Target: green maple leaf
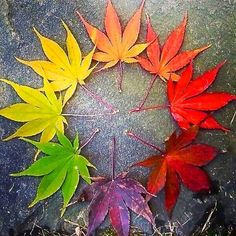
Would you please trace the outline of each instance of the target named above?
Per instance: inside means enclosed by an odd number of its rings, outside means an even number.
[[[57,137],[60,143],[55,143],[51,142],[43,143],[33,141],[29,139],[23,138],[22,139],[34,145],[35,146],[46,155],[41,158],[32,164],[30,167],[23,171],[16,173],[11,174],[11,176],[43,176],[43,177],[38,187],[36,196],[32,203],[31,203],[29,207],[33,206],[40,201],[46,199],[52,195],[60,189],[61,189],[64,201],[61,216],[63,215],[69,202],[74,194],[79,182],[79,178],[81,177],[89,184],[91,184],[90,174],[88,168],[89,167],[95,168],[84,156],[80,155],[81,147],[80,149],[78,136],[77,134],[72,144],[70,141],[65,135],[60,132],[57,132]]]

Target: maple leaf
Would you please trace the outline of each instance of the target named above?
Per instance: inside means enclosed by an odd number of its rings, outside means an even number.
[[[19,128],[15,133],[8,137],[4,139],[6,141],[18,137],[27,137],[36,135],[42,133],[40,140],[40,142],[47,142],[51,140],[55,135],[57,130],[64,133],[64,124],[68,124],[66,120],[62,114],[62,110],[63,106],[61,97],[57,98],[49,82],[44,78],[44,88],[45,94],[36,89],[26,86],[20,85],[10,81],[4,79],[0,79],[2,81],[10,85],[16,92],[19,96],[25,103],[18,103],[2,109],[0,109],[0,115],[14,121],[21,122],[27,122]]]
[[[107,64],[101,69],[106,69],[115,66],[120,61],[120,72],[121,72],[119,84],[118,85],[121,92],[122,80],[122,62],[127,63],[132,63],[137,62],[136,56],[138,56],[148,45],[148,43],[140,44],[135,44],[138,38],[140,27],[141,15],[144,4],[144,0],[139,8],[130,20],[122,33],[120,21],[116,12],[110,0],[108,0],[105,19],[105,26],[106,34],[91,25],[87,22],[78,11],[77,13],[85,26],[88,33],[92,41],[100,51],[94,54],[93,59],[99,62],[104,62]]]
[[[180,25],[171,32],[161,50],[160,45],[158,38],[158,36],[153,29],[149,17],[147,17],[147,29],[146,42],[152,42],[147,48],[147,58],[139,56],[137,58],[142,68],[143,68],[152,74],[154,74],[154,76],[150,81],[144,97],[138,108],[132,110],[133,112],[138,111],[142,108],[148,97],[151,89],[159,76],[163,80],[169,80],[170,76],[174,81],[178,81],[180,77],[175,72],[179,70],[188,64],[192,60],[200,53],[211,46],[207,46],[192,50],[181,52],[179,52],[184,40],[184,36],[187,22],[187,13]]]
[[[22,139],[34,145],[46,155],[35,162],[32,165],[22,172],[11,174],[11,176],[43,176],[43,177],[38,187],[36,196],[32,203],[31,203],[29,207],[33,206],[40,201],[46,199],[52,195],[60,189],[61,189],[64,201],[62,210],[61,215],[63,215],[69,202],[73,195],[79,183],[79,178],[81,177],[89,184],[91,184],[91,181],[89,172],[88,167],[92,167],[95,168],[85,157],[80,154],[82,149],[88,142],[80,148],[78,135],[77,134],[72,144],[68,138],[60,132],[57,132],[57,137],[60,143],[55,143],[51,142],[43,143],[33,141],[29,139],[23,138]],[[89,140],[90,141],[93,137],[97,131],[95,131]]]
[[[149,17],[147,17],[147,34],[146,38],[147,42],[152,42],[147,48],[147,54],[148,58],[138,57],[138,60],[140,64],[144,69],[157,76],[164,80],[169,80],[170,76],[174,81],[179,81],[179,76],[175,72],[179,70],[188,64],[192,60],[200,53],[210,47],[208,46],[203,47],[196,49],[182,52],[178,53],[182,45],[184,40],[184,36],[187,22],[187,13],[180,25],[171,32],[161,50],[157,35],[153,29]]]
[[[94,182],[89,186],[85,188],[80,197],[80,200],[83,199],[90,202],[89,213],[89,221],[87,235],[91,235],[96,229],[104,220],[107,214],[109,213],[109,217],[112,225],[116,231],[119,236],[128,236],[130,228],[130,218],[129,209],[138,215],[143,217],[150,222],[153,223],[154,219],[147,203],[143,197],[142,194],[148,195],[149,194],[143,186],[137,181],[127,176],[128,172],[124,172],[115,177],[115,150],[116,140],[113,136],[112,165],[112,178],[109,178],[101,176],[91,178]]]
[[[170,215],[176,203],[180,190],[180,179],[186,187],[192,191],[196,192],[210,189],[210,182],[206,173],[198,167],[204,166],[214,159],[217,154],[217,148],[204,144],[194,144],[192,143],[196,137],[198,132],[198,126],[193,126],[187,130],[182,130],[182,133],[178,135],[175,131],[166,142],[166,149],[164,152],[159,148],[152,145],[130,132],[128,132],[128,135],[159,151],[160,154],[151,156],[145,160],[139,162],[133,165],[151,168],[151,172],[148,178],[147,189],[151,194],[158,194],[164,187],[165,193],[165,208]]]
[[[34,28],[34,30],[40,41],[44,52],[49,61],[41,60],[31,61],[27,61],[17,58],[16,59],[20,62],[30,67],[38,74],[44,77],[45,73],[47,78],[50,80],[54,91],[62,91],[67,89],[65,94],[63,103],[65,104],[71,97],[74,93],[76,89],[78,82],[81,86],[85,84],[85,80],[91,73],[96,66],[90,68],[95,48],[86,56],[82,59],[81,51],[79,45],[67,25],[62,21],[64,28],[66,29],[67,35],[66,43],[68,56],[65,52],[57,43],[50,39],[43,36]]]
[[[168,97],[170,104],[170,111],[172,115],[182,129],[186,129],[190,127],[191,124],[196,124],[203,128],[212,129],[219,129],[227,131],[228,129],[219,124],[214,117],[206,113],[205,111],[214,111],[219,109],[227,105],[231,100],[236,100],[236,96],[225,92],[205,92],[214,81],[219,70],[223,66],[224,62],[217,65],[217,66],[201,75],[195,79],[191,80],[193,73],[193,67],[192,63],[184,70],[178,82],[174,83],[171,78],[168,83]]]
[[[91,201],[89,212],[89,222],[87,235],[92,234],[96,229],[104,220],[107,214],[109,213],[110,221],[119,236],[129,236],[130,221],[130,217],[128,208],[132,210],[136,214],[140,215],[153,224],[153,217],[147,203],[141,194],[147,194],[146,189],[138,182],[128,177],[127,176],[127,172],[125,172],[120,174],[116,178],[112,179],[102,177],[92,178],[95,182],[93,183],[85,189],[83,194],[85,199]]]

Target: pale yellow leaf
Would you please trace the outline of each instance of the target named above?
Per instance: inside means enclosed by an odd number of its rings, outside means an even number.
[[[57,98],[51,85],[45,77],[44,80],[44,90],[46,95],[48,99],[51,104],[51,106],[52,110],[53,110],[59,114],[61,113],[62,109],[59,104]]]
[[[27,122],[18,129],[14,134],[4,140],[9,140],[13,138],[20,137],[24,137],[33,136],[42,132],[41,140],[44,142],[49,141],[53,138],[57,129],[64,133],[64,123],[67,124],[66,119],[61,115],[62,109],[62,100],[61,95],[58,100],[50,84],[46,78],[44,78],[44,91],[46,96],[41,92],[37,89],[19,85],[10,81],[1,80],[11,85],[17,92],[28,104],[23,103],[15,104],[11,106],[0,110],[0,115],[4,116],[12,120],[20,122]]]
[[[52,121],[52,119],[38,119],[36,120],[30,121],[25,124],[18,129],[15,133],[8,137],[3,140],[6,141],[7,141],[14,138],[19,137],[26,137],[33,136],[40,133],[49,126]]]
[[[42,113],[41,109],[30,104],[20,103],[18,103],[2,109],[0,111],[0,115],[12,120],[19,122],[26,122],[37,119],[42,118],[47,118],[53,115],[45,110],[45,113]]]
[[[16,84],[16,83],[4,79],[0,79],[0,81],[2,81],[8,84],[14,88],[14,89],[21,98],[23,100],[27,103],[28,103],[37,107],[50,107],[50,104],[48,100],[45,95],[44,95],[39,91],[30,87]]]
[[[56,129],[62,133],[64,133],[64,124],[68,125],[67,121],[66,120],[63,116],[60,116],[57,120],[56,125]]]
[[[62,22],[65,29],[67,33],[67,40],[66,40],[68,55],[65,52],[57,43],[52,40],[47,38],[42,35],[35,29],[34,30],[39,38],[43,49],[46,55],[50,61],[45,61],[41,60],[37,61],[26,61],[16,58],[20,62],[26,65],[31,67],[34,71],[44,78],[48,80],[52,81],[51,84],[53,91],[62,91],[69,88],[66,94],[64,101],[68,101],[73,94],[75,87],[74,83],[80,83],[81,86],[85,84],[85,80],[91,73],[95,67],[90,68],[95,50],[95,48],[86,56],[82,59],[81,51],[78,43],[70,30],[66,24]],[[39,90],[45,92],[49,100],[49,104],[55,106],[49,109],[56,110],[60,110],[58,105],[55,104],[56,101],[55,94],[48,94],[44,87]],[[26,102],[31,104],[28,99]],[[44,107],[47,104],[43,104]],[[40,95],[43,96],[43,94]]]
[[[43,130],[40,140],[41,143],[45,143],[48,142],[55,136],[56,132],[55,124],[51,124],[53,125],[49,125],[46,129]]]

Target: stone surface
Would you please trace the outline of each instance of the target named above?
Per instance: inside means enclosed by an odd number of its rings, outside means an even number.
[[[124,90],[122,94],[117,91],[115,82],[117,75],[117,68],[91,76],[87,81],[88,87],[117,107],[121,112],[113,116],[101,117],[91,120],[70,118],[66,132],[71,138],[78,130],[82,140],[89,136],[92,131],[97,128],[101,130],[92,143],[83,150],[83,154],[89,157],[92,162],[97,165],[98,170],[94,175],[111,175],[110,149],[111,139],[114,134],[117,138],[116,174],[126,170],[129,165],[149,155],[154,154],[154,151],[129,139],[124,133],[125,130],[132,130],[154,143],[160,146],[175,128],[175,124],[167,111],[162,110],[130,115],[128,111],[138,103],[143,94],[149,80],[151,76],[136,65],[126,65],[124,72]],[[84,28],[82,24],[75,14],[76,9],[80,11],[87,19],[99,28],[103,28],[103,18],[106,4],[106,0],[33,0],[0,0],[1,5],[0,14],[0,76],[22,84],[38,87],[41,83],[40,78],[30,69],[18,63],[13,57],[17,56],[26,59],[38,59],[44,57],[38,40],[32,31],[33,25],[42,33],[55,40],[65,47],[65,32],[61,23],[61,19],[68,23],[80,43],[83,52],[87,53],[92,47]],[[227,63],[220,72],[217,80],[211,89],[236,93],[236,82],[235,78],[236,67],[235,36],[236,4],[235,0],[146,0],[145,11],[151,16],[154,28],[159,34],[162,43],[168,34],[181,20],[187,10],[189,17],[185,42],[182,48],[189,49],[212,43],[212,47],[199,57],[195,62],[196,75],[212,67],[221,61],[227,59]],[[43,203],[39,204],[32,209],[26,208],[34,196],[39,179],[26,177],[18,178],[8,177],[10,173],[26,168],[31,162],[35,151],[32,146],[19,140],[15,140],[7,142],[0,141],[0,235],[4,236],[17,234],[35,224],[48,227],[53,230],[70,230],[72,227],[58,216],[62,201],[59,193]],[[183,187],[170,224],[177,226],[177,235],[189,235],[199,226],[201,218],[209,208],[217,201],[221,204],[223,217],[226,224],[236,224],[235,184],[236,120],[231,121],[235,111],[235,104],[231,104],[215,114],[224,125],[231,126],[232,131],[226,134],[218,131],[201,131],[199,140],[227,150],[226,154],[220,155],[206,168],[212,179],[216,190],[212,195],[208,196],[195,195]],[[101,112],[104,108],[82,91],[78,90],[65,109],[66,112],[91,113]],[[137,0],[113,1],[116,8],[124,25],[141,2]],[[157,220],[157,227],[167,231],[164,226],[168,224],[168,219],[163,209],[163,192],[157,198],[151,201],[151,205]],[[1,82],[0,91],[0,106],[4,107],[19,101],[14,91],[8,86]],[[165,90],[167,86],[159,80],[156,84],[149,100],[149,104],[163,104],[166,100]],[[86,203],[74,206],[66,212],[65,218],[76,222],[78,214],[86,224]],[[5,137],[15,131],[19,124],[0,117],[0,138]],[[152,233],[151,228],[146,221],[132,216],[132,224],[145,232],[145,236]],[[145,183],[147,171],[142,169],[133,169],[130,175]],[[143,14],[143,22],[139,42],[143,41],[145,34],[145,15]],[[110,224],[106,221],[103,226]]]

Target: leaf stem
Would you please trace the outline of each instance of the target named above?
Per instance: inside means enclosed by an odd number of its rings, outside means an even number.
[[[116,141],[115,137],[113,137],[112,140],[112,148],[111,152],[112,164],[112,180],[114,180],[115,176],[115,155]]]
[[[117,113],[114,111],[113,112],[107,113],[90,114],[80,114],[66,113],[62,114],[62,116],[78,117],[95,117],[107,115],[113,115]]]
[[[39,150],[38,149],[33,159],[34,162],[37,160],[38,156],[39,155],[41,151]]]
[[[111,104],[106,101],[101,97],[96,94],[90,90],[84,85],[80,86],[92,97],[96,99],[96,100],[102,104],[107,108],[110,110],[111,110],[115,113],[118,113],[119,111],[119,110],[114,108]]]
[[[121,94],[122,90],[123,78],[123,64],[120,60],[118,68],[118,76],[117,83],[118,89]]]
[[[140,111],[146,102],[149,95],[154,84],[157,79],[157,73],[156,76],[155,74],[149,82],[148,86],[146,90],[145,95],[138,107],[131,110],[129,111],[132,112],[136,112]]]
[[[160,152],[160,153],[164,153],[160,148],[148,142],[135,134],[130,131],[126,131],[126,133],[129,137],[133,138],[147,146],[152,148]]]
[[[94,130],[94,131],[90,137],[86,140],[84,144],[82,144],[82,147],[81,145],[80,150],[83,149],[87,144],[88,146],[88,144],[100,130],[98,129]]]
[[[153,106],[142,108],[139,109],[139,108],[131,110],[130,112],[132,113],[135,112],[145,111],[149,110],[153,110],[157,109],[157,110],[169,108],[171,106],[168,104],[166,105],[159,105]]]

